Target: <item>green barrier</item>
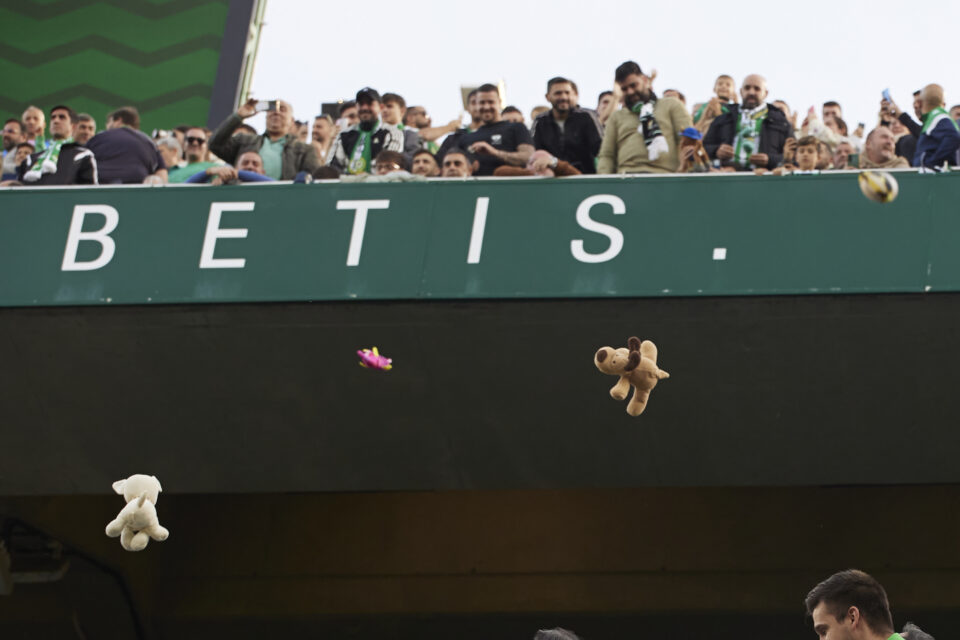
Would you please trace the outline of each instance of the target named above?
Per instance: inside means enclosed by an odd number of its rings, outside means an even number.
[[[867,201],[859,192],[855,172],[817,176],[686,176],[541,180],[490,180],[387,184],[258,185],[254,186],[6,190],[0,193],[0,300],[1,306],[288,301],[311,300],[682,296],[941,291],[960,289],[960,217],[957,210],[960,176],[899,173],[900,197],[887,206]]]

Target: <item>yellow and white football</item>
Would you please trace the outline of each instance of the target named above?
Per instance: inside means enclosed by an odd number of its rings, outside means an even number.
[[[898,184],[896,179],[890,173],[883,171],[872,171],[868,170],[860,172],[858,179],[860,189],[866,198],[879,203],[888,203],[893,201],[898,196]]]

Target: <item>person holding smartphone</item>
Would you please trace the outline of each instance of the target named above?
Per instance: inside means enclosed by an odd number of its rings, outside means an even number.
[[[290,104],[282,99],[259,102],[251,97],[235,113],[230,115],[213,133],[209,141],[209,149],[227,163],[234,165],[239,157],[247,151],[255,151],[262,157],[264,174],[276,180],[292,180],[301,171],[312,172],[320,165],[315,150],[310,144],[299,141],[296,135],[290,132],[293,121],[293,110]],[[259,136],[246,133],[233,134],[242,121],[258,112],[258,106],[267,113],[265,134]]]

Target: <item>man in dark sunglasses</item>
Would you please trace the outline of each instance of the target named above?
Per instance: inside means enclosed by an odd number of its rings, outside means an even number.
[[[193,127],[187,130],[184,141],[184,154],[186,161],[185,166],[170,169],[168,181],[172,183],[182,183],[195,174],[205,171],[216,164],[207,160],[208,152],[208,141],[204,129],[197,127]]]

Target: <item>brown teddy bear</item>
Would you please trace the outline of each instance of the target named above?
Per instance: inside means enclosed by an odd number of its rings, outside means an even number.
[[[595,365],[601,372],[611,375],[619,375],[620,379],[610,391],[610,395],[618,401],[626,398],[631,385],[635,388],[634,393],[627,407],[627,413],[632,416],[639,416],[646,407],[650,393],[658,381],[669,377],[668,373],[657,366],[658,351],[654,343],[648,340],[641,341],[636,337],[631,337],[628,341],[628,348],[614,349],[610,347],[602,347],[595,354]]]

